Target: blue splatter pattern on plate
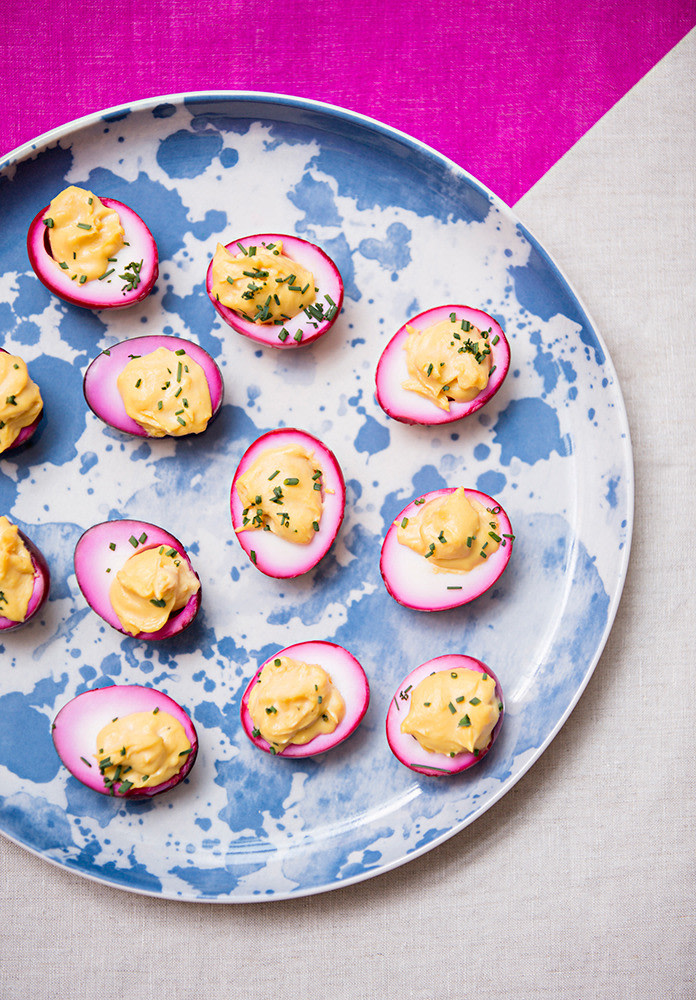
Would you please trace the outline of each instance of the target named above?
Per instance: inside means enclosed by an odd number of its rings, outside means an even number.
[[[285,898],[323,891],[385,871],[437,845],[489,807],[528,769],[563,723],[592,674],[613,621],[626,570],[632,523],[633,476],[630,443],[621,393],[607,352],[565,279],[508,208],[452,163],[408,137],[340,109],[273,95],[211,94],[148,101],[66,126],[0,162],[0,344],[25,358],[45,397],[45,423],[30,447],[0,458],[0,507],[40,546],[49,561],[53,582],[49,601],[39,619],[0,640],[0,831],[51,861],[124,889],[173,898],[222,902]],[[280,425],[295,425],[324,440],[341,462],[347,486],[347,515],[333,549],[312,573],[296,580],[276,581],[254,570],[233,535],[227,502],[237,460],[258,435]],[[190,712],[200,736],[200,756],[188,781],[160,799],[140,804],[104,798],[81,786],[60,764],[49,735],[53,716],[80,691],[118,683],[148,684],[165,690]],[[403,609],[389,597],[379,575],[380,543],[390,522],[412,497],[453,484],[475,488],[501,499],[517,535],[511,564],[493,589],[466,607],[431,615]],[[495,315],[511,342],[512,364],[506,383],[491,403],[469,420],[435,429],[402,425],[388,419],[374,400],[374,371],[384,345],[409,316],[449,300],[469,304]],[[219,320],[205,293],[205,271],[217,243],[264,230],[293,233],[318,244],[336,261],[345,282],[345,308],[331,332],[307,351],[273,352],[235,334]],[[70,182],[128,203],[145,219],[160,246],[160,279],[147,301],[116,313],[86,311],[55,299],[30,271],[24,243],[34,214]],[[204,607],[190,630],[166,643],[148,644],[111,631],[87,606],[76,583],[71,558],[80,533],[94,523],[121,516],[158,522],[184,542],[203,581]],[[370,679],[372,702],[359,731],[329,755],[297,761],[272,758],[255,750],[239,723],[240,697],[258,664],[278,648],[309,639],[337,641],[358,657]],[[97,352],[129,336],[171,333],[197,341],[222,367],[226,393],[222,412],[203,436],[176,440],[133,440],[104,425],[88,410],[82,395],[82,374]],[[417,777],[390,754],[383,729],[388,703],[401,678],[420,662],[448,652],[468,653],[490,664],[504,685],[507,709],[502,736],[480,765],[451,780]]]

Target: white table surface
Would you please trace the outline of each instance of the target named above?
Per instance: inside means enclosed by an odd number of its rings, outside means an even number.
[[[683,998],[696,996],[694,693],[696,515],[694,382],[696,370],[696,30],[683,41],[570,151],[514,208],[564,270],[607,343],[623,390],[632,434],[636,475],[636,516],[630,567],[621,605],[605,651],[579,704],[551,746],[507,796],[466,829],[424,857],[363,883],[300,900],[225,906],[174,902],[139,896],[85,880],[0,839],[0,999],[7,1000],[126,998],[318,997],[438,1000],[446,998]]]

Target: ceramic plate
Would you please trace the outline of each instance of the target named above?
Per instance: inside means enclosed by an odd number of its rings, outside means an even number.
[[[594,669],[614,619],[628,560],[632,518],[632,456],[621,391],[605,346],[562,274],[508,208],[462,170],[421,144],[374,121],[331,107],[282,96],[220,93],[159,98],[80,120],[23,147],[0,164],[2,347],[24,356],[45,397],[45,420],[30,448],[0,458],[0,512],[9,514],[45,553],[53,575],[50,599],[39,619],[0,640],[0,830],[49,861],[123,889],[179,899],[235,902],[287,898],[332,889],[383,872],[429,850],[467,825],[503,795],[536,760],[568,716]],[[347,485],[346,517],[333,549],[313,572],[296,580],[274,581],[251,566],[232,532],[227,501],[236,462],[258,434],[292,424],[322,439],[340,460]],[[198,762],[186,783],[153,802],[125,802],[94,794],[66,773],[51,745],[51,721],[62,705],[82,690],[117,683],[149,684],[176,698],[192,715],[201,741]],[[391,520],[417,494],[458,484],[496,496],[510,516],[516,536],[513,559],[497,586],[467,607],[435,614],[412,612],[390,598],[379,575],[380,543]],[[435,428],[407,426],[388,419],[374,400],[374,372],[383,347],[407,317],[446,301],[488,310],[505,329],[513,351],[510,375],[490,404],[461,423]],[[292,233],[318,244],[336,261],[345,283],[344,311],[328,335],[307,350],[277,352],[234,334],[217,316],[205,293],[206,269],[217,242],[268,231]],[[150,298],[126,311],[90,312],[52,297],[28,267],[26,230],[37,211],[70,182],[129,204],[146,220],[160,248],[160,278]],[[202,580],[204,599],[199,619],[183,634],[157,645],[113,632],[88,607],[75,581],[72,558],[76,540],[91,524],[121,516],[154,521],[183,541]],[[371,707],[356,734],[329,755],[302,760],[278,759],[259,752],[244,735],[239,721],[240,697],[259,663],[283,646],[314,638],[343,644],[363,665],[371,683]],[[175,334],[196,341],[219,362],[225,381],[225,405],[207,433],[195,439],[142,441],[112,430],[92,415],[82,396],[82,375],[97,352],[125,338],[150,333]],[[508,711],[501,736],[482,764],[451,780],[417,777],[390,754],[385,735],[386,708],[401,678],[420,662],[454,651],[488,662],[502,682]]]

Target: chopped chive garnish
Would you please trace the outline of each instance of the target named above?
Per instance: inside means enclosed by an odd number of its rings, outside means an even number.
[[[280,342],[285,342],[289,336],[289,332],[283,327],[278,334],[278,339],[282,341]]]
[[[60,267],[63,269],[68,269],[68,264],[65,262],[60,262]]]
[[[272,480],[279,474],[280,470],[276,469],[268,478],[268,482]]]
[[[153,598],[154,599],[150,599],[150,603],[155,607],[162,608],[166,606],[166,600]]]
[[[470,704],[475,706],[481,703],[481,700],[477,697],[473,697],[475,698],[470,699]]]
[[[298,485],[299,483],[299,479],[295,477],[292,477],[284,479],[284,485]]]
[[[301,329],[298,329],[294,336],[294,340],[299,343],[302,340],[303,332]]]
[[[45,226],[50,229],[54,227],[54,220],[50,217],[43,220]]]
[[[130,544],[134,547],[134,548],[138,546],[138,541],[135,537],[135,536],[131,535],[129,539]]]
[[[185,421],[182,417],[177,415],[177,422],[182,426],[186,426],[186,422]]]
[[[452,714],[456,714],[456,708],[452,703],[451,700],[448,704],[449,709]]]
[[[157,708],[153,709],[153,714],[158,714],[160,710],[159,707],[155,707]]]
[[[90,224],[81,223],[77,223],[77,227],[88,231],[92,229],[92,225]]]
[[[87,280],[87,276],[84,274],[80,276],[79,281],[80,284],[84,284]]]
[[[471,726],[471,721],[468,715],[466,714],[458,721],[458,727],[466,728]]]
[[[312,526],[314,531],[317,532],[319,531],[319,523],[316,521],[312,521]]]
[[[461,585],[454,586],[452,585],[448,585],[446,589],[451,590],[456,590],[463,589]]]
[[[163,401],[161,400],[159,400],[157,406],[158,406],[158,410],[161,410],[163,407]]]
[[[107,277],[113,273],[114,273],[115,268],[111,268],[103,273],[99,278],[98,280],[102,280]]]
[[[147,535],[144,531],[140,536],[139,540],[140,544],[144,544],[144,543],[147,539]]]
[[[253,563],[256,564],[256,552],[253,550],[250,551],[250,556]]]
[[[408,517],[403,517],[401,523],[401,528],[405,528],[407,526],[408,522]]]

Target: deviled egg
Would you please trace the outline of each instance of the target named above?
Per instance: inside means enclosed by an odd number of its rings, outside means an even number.
[[[389,342],[381,355],[376,372],[376,397],[379,404],[390,417],[407,424],[435,425],[456,421],[480,409],[498,391],[508,371],[510,359],[509,345],[500,325],[485,312],[462,305],[443,305],[426,311],[407,321]]]
[[[4,633],[17,628],[31,620],[43,606],[49,594],[50,574],[46,560],[38,548],[6,515],[0,517],[0,631]]]
[[[127,340],[105,350],[91,362],[84,377],[84,395],[89,406],[98,417],[118,430],[134,435],[148,437],[179,436],[202,433],[221,408],[224,393],[222,376],[216,363],[204,349],[193,343],[174,336],[152,335]]]
[[[340,313],[343,300],[343,282],[335,263],[317,246],[294,236],[278,234],[259,234],[235,240],[225,246],[219,244],[207,271],[206,288],[213,305],[223,320],[236,331],[266,346],[289,349],[309,345],[329,330]]]
[[[263,663],[248,685],[242,698],[241,721],[247,735],[257,747],[273,755],[296,758],[311,756],[332,749],[353,733],[364,716],[369,704],[369,684],[363,668],[353,655],[339,645],[324,641],[307,641],[280,650]]]
[[[481,760],[489,751],[500,731],[504,713],[503,693],[498,679],[486,664],[473,657],[461,654],[446,654],[423,663],[405,677],[391,700],[386,719],[387,740],[394,755],[409,768],[425,775],[442,776],[461,772]]]
[[[345,504],[345,487],[342,471],[333,453],[320,441],[306,432],[293,428],[280,428],[262,435],[245,452],[234,475],[230,499],[233,528],[242,547],[256,567],[266,575],[278,578],[296,577],[311,570],[329,550],[341,526]]]
[[[181,542],[161,527],[142,521],[125,519],[99,523],[86,530],[77,542],[74,559],[77,581],[84,596],[94,611],[116,630],[138,638],[156,640],[167,638],[183,631],[195,618],[200,607],[201,591],[200,581]]]
[[[119,308],[129,306],[144,299],[150,292],[158,275],[158,252],[154,238],[144,221],[128,206],[111,198],[98,196],[86,189],[72,185],[56,195],[36,216],[28,230],[27,247],[31,265],[40,280],[57,296],[76,305],[92,309]]]
[[[37,429],[43,414],[43,403],[39,387],[30,377],[27,366],[23,359],[0,348],[0,454],[19,447],[28,441]]]
[[[491,587],[504,571],[511,556],[514,538],[508,517],[498,501],[480,491],[458,487],[435,490],[417,498],[401,511],[388,530],[382,546],[380,568],[385,585],[392,597],[404,606],[423,611],[438,611],[463,605],[473,600]]]
[[[71,700],[58,712],[52,727],[54,745],[63,765],[83,784],[99,793],[124,798],[149,798],[174,787],[186,778],[194,764],[198,749],[197,733],[190,717],[178,703],[162,692],[139,685],[115,685],[85,691]]]

